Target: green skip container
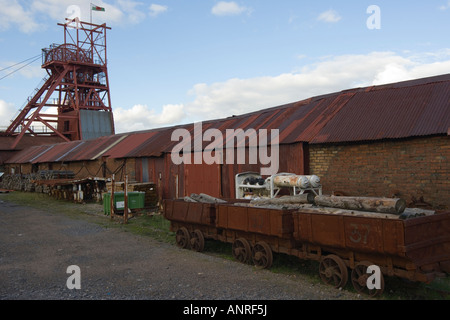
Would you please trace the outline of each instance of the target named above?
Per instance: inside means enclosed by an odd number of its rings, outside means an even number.
[[[145,198],[145,192],[128,192],[128,209],[140,209],[144,208]],[[115,210],[120,211],[124,211],[124,206],[125,192],[114,192],[114,206]],[[111,193],[103,193],[103,199],[104,215],[110,215],[111,211],[110,205],[111,203]]]

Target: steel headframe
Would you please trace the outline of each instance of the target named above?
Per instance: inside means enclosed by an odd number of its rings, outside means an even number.
[[[14,149],[26,133],[34,136],[43,135],[56,135],[67,141],[79,140],[83,139],[83,134],[81,129],[80,110],[94,110],[100,112],[108,112],[110,122],[111,134],[114,134],[114,125],[109,88],[107,65],[106,30],[111,29],[104,24],[100,25],[84,22],[76,19],[66,19],[66,23],[57,25],[64,27],[64,41],[62,45],[53,44],[48,48],[42,49],[42,68],[46,69],[48,75],[43,79],[44,84],[35,90],[35,94],[29,98],[25,106],[6,131],[6,135],[17,136],[11,148]],[[35,129],[35,125],[41,123],[44,130]]]

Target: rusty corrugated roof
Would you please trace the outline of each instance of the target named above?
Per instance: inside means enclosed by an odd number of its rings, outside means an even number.
[[[15,141],[16,136],[2,136],[3,132],[0,132],[0,150],[5,151],[18,151],[27,149],[33,146],[40,145],[47,145],[59,143],[66,141],[58,136],[36,136],[24,135],[20,140],[16,148],[12,149],[11,147]]]
[[[225,139],[227,129],[256,129],[278,129],[280,133],[279,140],[281,145],[299,142],[305,142],[313,144],[364,141],[442,134],[447,135],[450,127],[450,73],[445,75],[372,87],[352,89],[320,96],[297,102],[238,116],[202,122],[202,134],[208,129],[219,129]],[[10,163],[74,161],[93,159],[103,156],[112,158],[157,157],[169,152],[180,142],[171,140],[174,130],[180,128],[188,130],[194,136],[194,124],[189,124],[111,136],[90,140],[69,142],[49,146],[37,147],[25,150],[8,161]],[[214,148],[210,141],[203,141],[202,148]]]
[[[387,139],[440,134],[445,134],[450,125],[450,81],[436,82],[407,87],[378,89],[363,92],[358,92],[345,104],[345,108],[329,119],[324,127],[314,136],[307,141],[314,144],[319,143],[342,142]]]
[[[27,163],[32,162],[32,161],[40,156],[50,149],[54,147],[54,145],[42,145],[40,146],[33,146],[23,150],[13,155],[7,162],[8,163]]]
[[[128,157],[127,155],[134,150],[138,148],[156,134],[157,134],[157,131],[150,132],[140,133],[129,134],[121,141],[109,150],[103,155],[113,158],[123,158]]]
[[[61,159],[67,154],[72,151],[78,148],[84,144],[84,141],[73,141],[69,142],[53,145],[50,149],[49,147],[44,153],[29,162],[35,163],[56,162],[65,160]]]
[[[94,139],[88,140],[84,140],[77,146],[70,150],[64,154],[60,155],[60,159],[57,161],[73,161],[74,158],[77,161],[88,160],[92,160],[102,156],[106,152],[117,143],[121,141],[125,137],[122,135],[114,135],[110,136],[105,136]]]

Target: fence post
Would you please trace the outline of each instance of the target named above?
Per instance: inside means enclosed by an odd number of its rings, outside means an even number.
[[[114,196],[115,176],[113,173],[111,180],[111,189],[110,206],[110,216],[111,220],[113,220],[114,212]]]

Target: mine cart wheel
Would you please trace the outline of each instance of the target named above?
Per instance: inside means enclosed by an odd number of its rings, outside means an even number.
[[[252,258],[255,265],[256,266],[260,268],[270,268],[272,264],[273,260],[273,256],[272,251],[269,245],[262,241],[261,242],[257,242],[253,248],[252,253]]]
[[[335,255],[331,254],[322,258],[319,265],[319,274],[323,282],[327,284],[332,285],[336,288],[343,288],[347,284],[348,276],[348,271],[346,266],[342,259]]]
[[[247,263],[249,262],[251,257],[252,257],[252,253],[251,248],[249,243],[246,239],[242,238],[239,238],[234,241],[232,245],[232,253],[233,257],[242,263]]]
[[[366,294],[370,296],[370,297],[374,297],[378,296],[382,294],[384,290],[384,278],[382,273],[380,271],[380,289],[372,288],[374,289],[369,289],[367,282],[368,279],[371,275],[367,272],[367,268],[372,265],[375,265],[372,263],[367,261],[363,261],[358,263],[352,271],[351,275],[351,279],[353,286],[358,293]]]
[[[176,233],[176,242],[179,247],[185,249],[189,248],[190,244],[190,235],[188,231],[185,227],[182,227],[178,229]]]
[[[199,231],[198,229],[193,232],[192,233],[190,239],[190,245],[191,249],[195,251],[200,252],[204,250],[205,242],[203,234],[200,230]]]

